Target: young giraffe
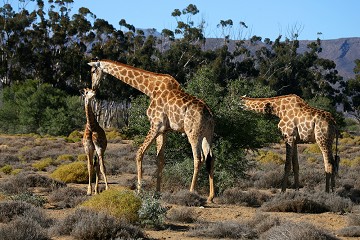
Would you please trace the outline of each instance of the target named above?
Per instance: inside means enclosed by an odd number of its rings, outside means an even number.
[[[186,134],[191,145],[194,159],[194,170],[191,184],[190,191],[194,191],[197,179],[199,169],[202,163],[206,163],[209,179],[209,191],[208,202],[212,202],[214,195],[213,171],[214,165],[214,159],[211,149],[214,127],[214,122],[212,114],[208,106],[201,100],[184,92],[177,81],[169,75],[163,74],[159,74],[132,67],[124,64],[108,60],[90,61],[92,80],[92,88],[96,89],[103,77],[103,73],[109,74],[137,89],[150,97],[151,102],[147,110],[147,115],[150,121],[151,127],[143,143],[137,152],[136,158],[138,177],[138,190],[141,190],[142,172],[142,160],[145,152],[153,141],[156,139],[157,153],[157,184],[156,189],[160,192],[160,187],[162,172],[164,165],[164,154],[165,132],[172,130],[182,132]]]
[[[338,137],[336,123],[332,115],[328,112],[311,107],[302,99],[296,95],[292,94],[277,97],[267,98],[255,98],[241,97],[242,104],[245,110],[251,110],[257,112],[275,115],[280,119],[278,126],[284,138],[286,146],[286,158],[285,167],[282,185],[282,192],[286,191],[288,177],[292,164],[294,175],[294,185],[297,190],[299,187],[299,167],[297,151],[297,144],[303,142],[316,142],[321,150],[324,162],[326,175],[326,184],[325,191],[329,193],[329,182],[331,179],[331,188],[334,192],[335,182],[335,174],[337,173],[339,161],[336,149],[335,160],[332,154],[332,144],[336,135],[336,146]]]
[[[104,131],[96,120],[91,104],[91,99],[95,96],[95,92],[91,89],[86,88],[81,92],[85,99],[85,110],[87,122],[84,131],[83,140],[83,144],[85,152],[87,156],[88,164],[89,183],[87,192],[88,196],[92,194],[92,181],[91,181],[94,171],[94,163],[96,170],[95,194],[98,194],[98,186],[100,175],[100,170],[103,176],[105,184],[107,191],[108,187],[107,178],[105,174],[104,157],[104,153],[106,149],[107,145],[107,139]],[[94,153],[96,150],[98,160],[94,159]]]

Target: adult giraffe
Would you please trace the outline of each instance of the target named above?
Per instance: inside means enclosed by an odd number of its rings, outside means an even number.
[[[293,168],[295,189],[299,189],[299,167],[297,151],[297,144],[304,142],[316,142],[322,153],[325,167],[326,177],[326,182],[325,191],[329,193],[331,179],[331,188],[334,192],[335,182],[335,174],[337,173],[339,162],[339,158],[337,155],[338,134],[335,120],[329,112],[317,109],[310,106],[302,99],[295,94],[281,96],[268,98],[257,98],[241,97],[241,101],[244,109],[262,113],[271,114],[276,116],[280,119],[278,126],[284,138],[286,146],[286,158],[285,167],[282,185],[282,191],[286,191],[288,177],[292,164]],[[334,159],[332,149],[332,144],[336,136],[336,150]]]
[[[208,106],[201,100],[184,92],[181,88],[179,83],[171,76],[166,74],[159,74],[147,71],[114,61],[108,60],[94,60],[89,63],[91,70],[92,88],[96,89],[103,78],[104,73],[109,74],[135,88],[150,97],[151,102],[147,110],[147,114],[151,127],[143,143],[137,152],[136,157],[138,180],[138,190],[141,190],[142,172],[142,160],[145,152],[153,141],[156,139],[157,153],[157,181],[156,190],[160,191],[162,172],[164,165],[164,155],[165,133],[171,130],[182,132],[186,134],[191,145],[194,161],[194,170],[191,184],[190,191],[194,191],[200,166],[205,161],[209,177],[209,191],[208,202],[212,202],[214,195],[214,185],[213,181],[214,167],[214,160],[211,147],[214,129],[214,122],[212,114]]]

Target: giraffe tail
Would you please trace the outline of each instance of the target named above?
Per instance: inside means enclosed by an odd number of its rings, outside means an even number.
[[[211,167],[213,159],[213,155],[212,153],[210,144],[207,138],[205,136],[202,141],[202,150],[203,158],[205,161],[208,172],[210,172],[212,167]]]

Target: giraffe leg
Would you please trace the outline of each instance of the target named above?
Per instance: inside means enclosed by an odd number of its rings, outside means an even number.
[[[319,147],[322,152],[324,162],[326,178],[325,191],[326,192],[330,192],[330,188],[331,186],[331,190],[334,191],[335,185],[335,173],[333,165],[334,161],[334,159],[332,153],[332,142],[327,143],[323,141],[322,142],[320,138],[315,140],[317,142]]]
[[[93,153],[94,155],[93,151],[88,150],[87,153],[87,162],[88,174],[89,182],[88,184],[87,195],[91,195],[92,193],[92,177],[94,172],[93,159]]]
[[[138,182],[137,187],[138,192],[140,192],[141,188],[142,174],[142,163],[143,157],[145,152],[158,135],[158,131],[154,128],[151,128],[148,133],[143,143],[138,150],[136,155],[137,173]]]
[[[292,153],[292,163],[294,175],[294,186],[296,190],[299,190],[299,164],[298,159],[297,144],[294,144],[293,150]]]
[[[105,190],[108,190],[108,184],[106,174],[106,168],[104,162],[104,151],[102,150],[100,150],[100,154],[98,154],[99,158],[100,171],[103,177],[105,184]]]
[[[98,188],[100,173],[100,168],[98,156],[94,159],[96,159],[94,163],[96,176],[95,187],[95,194],[98,194],[99,192],[99,188]]]
[[[288,178],[291,168],[292,159],[293,153],[292,153],[293,151],[292,146],[288,143],[286,143],[286,159],[285,163],[284,174],[282,182],[282,187],[281,191],[284,192],[286,191]]]
[[[161,134],[156,138],[157,154],[157,178],[156,191],[160,192],[162,176],[162,172],[164,167],[164,153],[166,136],[165,134]]]
[[[192,192],[195,190],[197,178],[198,178],[198,174],[201,164],[201,148],[200,144],[195,137],[190,137],[188,136],[189,141],[192,147],[193,156],[194,162],[194,168],[192,180],[190,188],[191,193]]]

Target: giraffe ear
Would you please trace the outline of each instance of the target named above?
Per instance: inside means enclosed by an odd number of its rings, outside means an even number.
[[[89,62],[88,65],[90,65],[92,67],[97,67],[95,68],[100,67],[100,62]]]

